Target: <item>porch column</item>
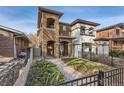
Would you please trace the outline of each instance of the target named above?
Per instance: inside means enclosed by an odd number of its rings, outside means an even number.
[[[68,43],[68,56],[71,56],[72,50],[72,43]]]
[[[14,50],[13,48],[14,54],[14,58],[17,58],[17,54],[16,47],[16,37],[14,37],[13,41],[14,39]]]
[[[47,55],[47,43],[45,42],[43,43],[42,44],[42,57],[45,59]]]
[[[55,42],[57,43],[54,43],[54,53],[55,57],[57,57],[58,59],[59,55],[59,42]]]

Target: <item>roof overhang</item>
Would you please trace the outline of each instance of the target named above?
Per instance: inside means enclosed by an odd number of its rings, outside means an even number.
[[[106,30],[113,29],[117,27],[122,28],[123,27],[124,29],[124,23],[120,23],[116,24],[105,27],[102,28],[97,30],[97,32],[100,32]]]
[[[65,36],[59,36],[60,39],[76,39],[71,37]]]
[[[118,41],[124,41],[124,37],[120,37],[116,38],[111,38],[111,40]]]
[[[21,37],[22,39],[22,37],[29,40],[26,34],[18,30],[4,26],[0,25],[0,29],[1,29],[8,32],[13,33],[14,37]]]
[[[101,24],[97,23],[85,20],[81,19],[77,19],[71,23],[71,27],[72,26],[78,23],[87,24],[87,25],[96,26],[100,25]]]
[[[94,39],[94,41],[109,41],[111,39],[107,38],[98,38]]]
[[[58,15],[60,19],[60,17],[64,14],[61,12],[57,11],[45,8],[41,7],[38,7],[38,22],[37,20],[38,24],[37,22],[37,27],[40,28],[41,19],[42,15],[41,15],[43,12],[48,13],[55,14],[53,15]]]

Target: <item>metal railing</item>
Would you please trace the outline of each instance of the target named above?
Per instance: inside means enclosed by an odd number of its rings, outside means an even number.
[[[96,74],[88,76],[73,80],[62,83],[57,85],[58,86],[123,86],[124,84],[124,66],[123,68],[119,68],[104,72],[103,71],[99,71],[98,74]]]

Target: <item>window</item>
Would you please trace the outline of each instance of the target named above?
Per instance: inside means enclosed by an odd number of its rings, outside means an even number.
[[[47,21],[47,27],[50,28],[54,28],[55,20],[52,18],[48,18]]]
[[[90,27],[89,30],[90,31],[94,30],[94,28],[92,27]]]
[[[93,32],[89,32],[89,35],[93,35]]]
[[[62,27],[63,31],[66,31],[66,26],[64,26]]]
[[[117,41],[114,41],[114,46],[117,46]]]
[[[86,27],[85,26],[81,26],[80,29],[82,34],[85,34]]]
[[[120,30],[118,29],[116,29],[116,35],[120,35]]]

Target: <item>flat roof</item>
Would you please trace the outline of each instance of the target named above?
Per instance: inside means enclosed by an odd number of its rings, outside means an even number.
[[[71,26],[76,24],[77,23],[81,23],[90,25],[95,26],[97,26],[101,24],[97,23],[85,20],[81,19],[77,19],[71,23]]]

